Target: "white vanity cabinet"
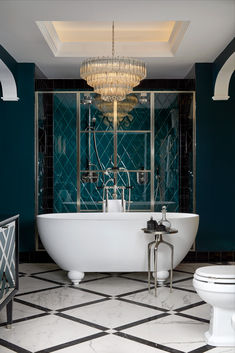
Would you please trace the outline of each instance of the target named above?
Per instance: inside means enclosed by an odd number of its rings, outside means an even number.
[[[13,300],[16,293],[18,289],[18,273],[19,251],[18,245],[19,231],[19,215],[17,215],[12,217],[0,219],[0,311],[6,306],[7,316],[7,327],[10,328],[12,323],[12,310]]]

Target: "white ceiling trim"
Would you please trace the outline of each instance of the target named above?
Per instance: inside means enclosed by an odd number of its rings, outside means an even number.
[[[1,82],[3,96],[0,98],[4,101],[18,101],[19,99],[17,96],[17,88],[16,83],[14,77],[12,73],[2,60],[0,58],[0,84]]]
[[[216,79],[214,91],[214,95],[212,98],[214,101],[219,100],[227,100],[231,97],[228,95],[229,91],[229,85],[231,77],[235,69],[235,53],[233,53],[227,60],[220,70],[218,74]]]
[[[123,41],[115,41],[115,52],[120,56],[139,57],[143,58],[150,57],[154,58],[163,57],[173,57],[176,53],[179,46],[189,25],[189,21],[176,21],[168,42],[160,41],[150,41],[139,38],[138,42],[137,40],[121,42]],[[53,53],[55,57],[79,57],[86,58],[84,57],[111,56],[111,40],[93,41],[84,42],[84,40],[80,41],[62,42],[59,38],[52,21],[35,21],[49,47]],[[97,30],[99,26],[104,23],[97,23]],[[86,22],[82,21],[83,26],[86,26]],[[141,21],[138,26],[141,28]],[[116,29],[116,31],[116,37],[118,34]],[[131,21],[129,25],[131,27]]]
[[[119,22],[178,21],[189,21],[190,23],[179,46],[175,41],[176,48],[171,47],[172,55],[167,57],[156,57],[148,51],[144,45],[139,45],[142,55],[147,67],[147,78],[184,78],[195,63],[204,63],[213,62],[216,58],[232,40],[234,36],[235,10],[235,0],[103,0],[10,0],[0,2],[0,44],[19,62],[34,62],[45,76],[49,78],[80,78],[79,69],[84,57],[83,49],[79,56],[67,57],[59,57],[56,50],[60,50],[58,43],[53,52],[44,39],[36,23],[38,21],[112,21]],[[128,43],[123,42],[121,50],[127,54]],[[93,53],[89,52],[87,56],[92,56]],[[84,42],[84,50],[88,50]],[[120,55],[117,48],[117,55]]]

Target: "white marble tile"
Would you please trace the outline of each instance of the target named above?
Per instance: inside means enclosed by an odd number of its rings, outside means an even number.
[[[62,284],[71,284],[71,282],[68,278],[67,276],[67,272],[62,270],[57,270],[59,271],[55,271],[37,274],[34,276],[48,280],[50,280],[58,282]],[[54,286],[56,285],[55,283]]]
[[[123,332],[138,337],[176,349],[180,350],[183,352],[189,352],[192,350],[205,345],[204,337],[204,333],[209,325],[197,321],[186,318],[180,317],[175,315],[171,315],[166,317],[152,321],[147,322],[138,326],[123,330]]]
[[[4,328],[0,328],[0,337],[5,340],[17,345],[23,348],[34,352],[40,350],[44,349],[67,342],[71,341],[90,335],[100,332],[99,330],[92,328],[88,326],[53,315],[48,315],[48,316],[21,322],[14,324],[11,330],[8,330]]]
[[[164,353],[165,351],[147,346],[127,339],[113,335],[109,335],[107,336],[101,337],[93,340],[82,343],[81,344],[66,348],[56,351],[58,353]]]
[[[123,298],[131,300],[138,302],[151,305],[165,309],[170,310],[174,310],[181,307],[196,303],[201,301],[200,297],[195,293],[186,292],[181,290],[175,289],[172,290],[172,293],[170,293],[170,289],[167,287],[157,287],[157,297],[154,296],[154,289],[152,289],[150,293],[147,291],[129,295]]]
[[[196,307],[183,311],[180,312],[184,314],[190,315],[201,318],[208,320],[210,320],[211,308],[212,307],[208,304],[203,304]]]
[[[81,284],[82,282],[96,279],[104,278],[109,276],[109,274],[107,273],[100,273],[86,272],[82,281],[81,280]]]
[[[101,279],[99,280],[86,283],[81,283],[79,287],[84,288],[91,290],[101,293],[106,294],[113,296],[141,289],[147,288],[147,284],[136,281],[131,280],[124,278],[115,277],[111,277],[109,278]]]
[[[133,272],[131,273],[127,273],[123,275],[122,276],[122,277],[135,279],[140,280],[147,282],[148,280],[148,273],[146,272]],[[173,284],[175,280],[176,281],[186,278],[192,277],[193,275],[189,273],[185,273],[181,272],[173,271]],[[151,273],[151,283],[154,283],[154,278]],[[169,283],[170,281],[170,277],[169,276],[165,283]]]
[[[68,307],[75,305],[78,305],[83,303],[101,299],[105,298],[104,297],[94,294],[78,290],[74,288],[68,287],[61,287],[37,293],[33,293],[20,296],[19,298],[25,301],[42,306],[48,308],[52,310],[56,310]]]
[[[71,284],[71,280],[68,279],[67,275],[67,271],[59,270],[57,271],[55,271],[43,273],[36,275],[36,278],[38,275],[38,277],[59,282],[63,284]],[[85,275],[81,283],[84,281],[102,278],[107,276],[106,274],[94,273],[85,273]]]
[[[18,303],[14,301],[13,304],[13,320],[15,320],[28,317],[35,315],[41,314],[45,312],[20,303]],[[7,318],[6,317],[6,310],[4,307],[0,312],[0,324],[6,322]],[[0,351],[1,353],[1,349]]]
[[[195,291],[196,293],[196,291],[193,285],[193,281],[194,280],[190,279],[188,280],[173,284],[173,286],[178,287],[176,288],[181,288]]]
[[[123,330],[122,332],[176,349],[187,352],[205,345],[204,333],[208,328],[208,324],[195,320],[174,315],[176,309],[202,301],[196,293],[173,289],[171,294],[168,287],[159,287],[158,296],[154,296],[153,288],[150,294],[146,291],[126,296],[122,298],[163,308],[169,310],[172,315]],[[76,309],[67,310],[63,313],[110,328],[108,335],[56,351],[60,353],[156,353],[165,351],[114,335],[113,328],[163,313],[160,311],[113,299],[103,302],[80,307]],[[24,293],[42,289],[47,289],[41,292],[20,295],[19,299],[44,307],[56,312],[56,310],[104,298],[103,296],[90,293],[66,286],[70,282],[67,278],[66,272],[60,269],[54,264],[27,264],[20,264],[20,270],[28,275],[39,272],[45,272],[37,275],[45,280],[27,277],[20,278],[20,293]],[[44,349],[100,332],[101,331],[55,315],[48,315],[40,318],[14,323],[12,330],[7,330],[4,326],[0,328],[0,337],[3,339],[33,352]],[[80,283],[80,287],[112,296],[147,288],[147,272],[142,272],[124,274],[119,277],[115,274],[108,278],[103,278],[108,274],[96,273],[86,273],[83,282]],[[192,276],[197,268],[212,265],[207,263],[183,263],[176,268],[187,273],[174,271],[173,282],[181,279],[185,280],[174,285],[180,288],[194,290],[191,280],[185,278]],[[43,311],[15,302],[13,308],[13,319],[15,320],[43,313]],[[188,315],[210,320],[210,307],[207,303],[181,312]],[[214,353],[235,353],[235,347],[216,347],[208,351]],[[56,284],[45,281],[53,280],[62,283],[66,287],[52,289]],[[0,323],[6,322],[6,311],[4,308],[0,313]],[[14,351],[0,345],[0,353],[10,353]],[[30,332],[30,337],[25,336],[25,332]],[[86,282],[94,279],[98,280]]]
[[[185,279],[192,277],[193,277],[193,275],[189,273],[185,273],[181,272],[173,271],[173,285],[174,283],[174,282]],[[169,276],[166,282],[168,283],[170,282],[170,278]],[[178,283],[175,284],[178,286]]]
[[[20,264],[19,265],[19,272],[23,272],[29,274],[46,271],[49,271],[54,270],[59,268],[56,264],[52,263],[22,263]]]
[[[116,300],[107,301],[88,306],[66,311],[65,314],[75,317],[90,321],[103,326],[110,328],[114,328],[120,326],[152,316],[157,315],[163,313],[156,310],[143,307]]]
[[[121,275],[122,277],[135,279],[140,280],[147,282],[148,280],[148,273],[146,272],[129,272],[131,273],[126,273]]]
[[[16,295],[20,294],[38,290],[43,289],[54,287],[56,286],[56,284],[45,281],[30,277],[20,277],[19,280],[19,290]]]
[[[15,351],[13,351],[5,347],[3,347],[0,343],[0,352],[3,353],[15,353]]]

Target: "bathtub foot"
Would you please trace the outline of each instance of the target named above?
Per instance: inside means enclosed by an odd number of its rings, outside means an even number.
[[[78,286],[80,281],[83,279],[84,275],[84,273],[83,272],[75,271],[69,271],[68,274],[68,278],[73,282],[71,283],[75,286]]]
[[[158,272],[157,273],[157,283],[161,286],[165,285],[164,284],[164,283],[169,276],[169,271],[160,271]],[[153,277],[155,277],[155,273],[153,271],[152,273]]]

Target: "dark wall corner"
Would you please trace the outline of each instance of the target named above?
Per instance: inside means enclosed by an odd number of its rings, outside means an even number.
[[[196,161],[196,190],[197,212],[200,216],[200,221],[196,244],[196,251],[235,251],[234,234],[226,229],[226,219],[234,219],[234,199],[230,196],[235,195],[235,165],[234,161],[235,141],[234,137],[235,125],[234,113],[235,109],[235,75],[233,74],[230,84],[230,99],[226,101],[213,101],[213,81],[214,63],[196,64]]]
[[[18,63],[8,54],[4,48],[0,47],[0,57],[12,72],[14,71],[14,76],[16,80],[19,101],[0,101],[0,163],[1,167],[0,180],[0,193],[1,197],[0,210],[0,215],[11,215],[20,214],[20,250],[25,251],[34,250],[34,226],[35,213],[34,186],[34,93],[35,65],[31,63]]]

